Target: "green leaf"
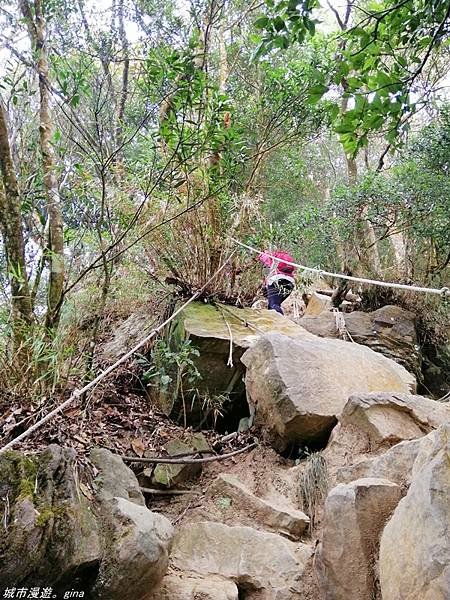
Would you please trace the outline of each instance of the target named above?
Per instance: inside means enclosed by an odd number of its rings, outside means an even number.
[[[264,16],[259,18],[254,22],[254,26],[258,29],[269,29],[271,24],[271,23],[270,19],[266,16]]]
[[[283,19],[279,16],[278,16],[274,19],[273,24],[273,25],[276,31],[278,32],[282,31],[285,27],[285,23]]]
[[[329,87],[325,85],[321,84],[314,86],[308,90],[309,94],[312,95],[319,95],[321,96],[326,93],[329,89]]]

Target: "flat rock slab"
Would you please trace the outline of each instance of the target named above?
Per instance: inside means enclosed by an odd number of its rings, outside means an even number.
[[[288,501],[280,496],[279,502],[275,504],[274,502],[265,500],[256,496],[248,489],[246,485],[233,475],[222,473],[217,478],[208,491],[214,496],[222,497],[231,499],[233,507],[239,510],[244,510],[251,515],[252,519],[263,526],[288,536],[292,539],[298,540],[308,526],[310,520],[303,512],[292,507]]]
[[[256,423],[266,430],[276,449],[283,450],[292,442],[306,442],[323,441],[336,423],[337,416],[341,413],[350,395],[357,392],[387,391],[405,393],[415,390],[415,378],[397,363],[359,344],[352,344],[339,340],[317,338],[309,339],[293,339],[273,332],[259,340],[242,356],[242,361],[246,366],[246,388],[250,399],[256,408]]]
[[[339,485],[332,489],[326,500],[322,528],[322,540],[318,547],[315,558],[315,566],[319,581],[323,600],[374,600],[375,575],[374,566],[378,552],[378,541],[385,522],[401,498],[401,491],[398,485],[386,480],[374,478],[363,478],[346,485]]]
[[[230,331],[226,323],[230,326],[234,345],[243,348],[248,348],[258,339],[268,333],[276,332],[295,339],[311,339],[315,337],[302,327],[273,310],[246,308],[242,309],[230,306],[214,305],[193,302],[182,312],[182,324],[185,331],[190,337],[230,341]]]
[[[365,432],[374,446],[392,445],[404,440],[418,438],[425,435],[442,424],[450,421],[450,405],[416,395],[385,393],[359,393],[351,396],[345,406],[340,417],[340,421],[343,426],[350,424]]]
[[[413,478],[407,494],[398,505],[392,517],[383,531],[380,548],[380,580],[383,600],[448,600],[450,591],[450,424],[446,424],[431,434],[422,446],[413,469]]]
[[[233,527],[213,522],[198,522],[184,525],[175,536],[171,556],[171,565],[173,569],[199,574],[203,576],[220,576],[232,580],[237,584],[251,590],[264,590],[267,598],[278,597],[288,600],[296,598],[296,589],[312,553],[311,547],[304,544],[296,544],[276,534],[258,531],[249,527]]]

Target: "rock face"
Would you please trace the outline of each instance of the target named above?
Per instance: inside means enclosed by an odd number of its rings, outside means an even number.
[[[395,484],[384,479],[366,478],[343,485],[339,485],[330,492],[325,503],[322,540],[318,547],[315,558],[315,566],[319,581],[323,600],[374,600],[376,579],[374,568],[379,537],[386,520],[401,498],[400,488]]]
[[[338,468],[334,474],[334,478],[337,483],[347,483],[357,479],[369,477],[382,478],[387,479],[403,487],[409,486],[413,467],[421,446],[425,437],[413,440],[401,442],[395,445],[385,452],[378,456],[364,459],[351,465]]]
[[[7,499],[10,509],[0,533],[0,554],[2,558],[0,573],[0,587],[26,585],[52,585],[56,588],[73,579],[89,579],[99,563],[101,555],[101,533],[99,525],[86,499],[77,493],[74,476],[74,451],[50,445],[38,458],[29,458],[18,452],[7,452],[0,457],[0,496]]]
[[[215,306],[201,303],[191,303],[183,312],[173,326],[170,335],[171,343],[174,351],[186,340],[190,340],[192,346],[199,351],[199,356],[194,361],[201,377],[196,383],[199,393],[210,397],[218,394],[230,396],[230,403],[246,403],[243,380],[244,368],[240,360],[243,353],[259,338],[269,332],[276,331],[290,337],[304,339],[314,338],[305,329],[280,315],[276,311],[245,309],[219,305]],[[175,419],[182,419],[184,408],[192,406],[188,399],[182,406],[178,377],[173,373],[173,382],[167,392],[160,392],[156,399],[161,411]],[[202,417],[202,412],[195,402],[189,415],[191,421],[198,422]],[[233,366],[228,365],[231,348]]]
[[[278,506],[273,503],[262,499],[251,493],[245,485],[234,476],[227,474],[220,474],[212,485],[210,490],[213,495],[231,499],[234,507],[243,509],[244,508],[251,514],[253,518],[266,527],[273,530],[298,540],[309,524],[309,518],[302,512],[291,507],[284,501],[283,506]]]
[[[359,393],[350,397],[343,410],[340,419],[342,425],[353,425],[368,435],[372,446],[392,445],[404,440],[418,438],[428,433],[442,424],[450,420],[450,405],[439,402],[415,395],[384,393]]]
[[[419,375],[421,368],[421,357],[418,348],[418,344],[414,314],[397,306],[389,305],[369,313],[357,311],[343,315],[347,330],[355,342],[364,345],[393,359],[406,367],[409,371]],[[339,334],[334,315],[327,312],[323,312],[314,316],[306,314],[300,321],[301,325],[310,332],[321,337],[338,338]]]
[[[182,576],[174,574],[165,577],[160,588],[152,596],[152,600],[239,600],[239,591],[235,583],[232,581],[215,577]]]
[[[450,425],[446,424],[431,434],[419,453],[414,466],[412,483],[406,496],[399,504],[383,532],[380,548],[380,579],[383,600],[445,600],[449,599],[450,578]]]
[[[138,600],[147,596],[150,590],[157,585],[165,573],[173,530],[167,519],[150,511],[146,508],[135,477],[120,459],[103,449],[94,451],[92,458],[99,472],[94,487],[95,495],[83,484],[79,483],[75,468],[75,451],[50,446],[39,455],[29,458],[17,452],[6,453],[0,457],[0,497],[8,497],[10,509],[0,533],[0,552],[2,559],[0,570],[0,586],[52,586],[57,593],[78,586],[94,599],[117,600],[132,596]]]
[[[241,358],[246,367],[246,387],[250,400],[256,407],[256,421],[268,431],[272,442],[281,451],[291,443],[303,442],[307,443],[325,439],[336,422],[336,418],[342,411],[350,394],[357,392],[386,391],[407,393],[414,389],[415,383],[414,377],[398,364],[362,346],[337,340],[325,340],[315,337],[311,339],[293,339],[277,334],[269,334],[255,343]]]
[[[249,527],[230,527],[219,523],[209,522],[200,522],[183,526],[175,536],[171,557],[171,565],[175,570],[207,577],[222,577],[235,582],[239,589],[246,590],[246,597],[252,598],[252,593],[264,592],[258,597],[266,600],[290,600],[298,597],[298,586],[311,554],[311,548],[307,545],[293,543],[278,535],[259,531]]]
[[[309,300],[305,310],[305,316],[314,317],[326,312],[330,310],[331,306],[331,297],[315,292],[313,292]]]

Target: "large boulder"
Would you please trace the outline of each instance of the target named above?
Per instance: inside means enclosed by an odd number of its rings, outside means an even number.
[[[318,546],[315,558],[315,567],[318,577],[323,600],[374,600],[376,591],[376,576],[374,566],[377,554],[379,536],[387,519],[401,498],[400,488],[395,484],[384,479],[366,478],[343,485],[339,485],[332,490],[326,498],[322,531],[322,539]]]
[[[249,527],[229,526],[213,522],[198,522],[184,525],[175,535],[171,558],[171,565],[174,570],[205,576],[222,577],[235,582],[240,590],[245,590],[245,597],[251,599],[254,592],[262,600],[290,600],[298,597],[300,581],[312,554],[311,546],[292,542],[276,534],[259,531]]]
[[[275,331],[295,339],[309,339],[314,337],[300,326],[272,310],[240,309],[232,306],[214,305],[195,302],[185,308],[176,321],[172,324],[169,336],[171,347],[174,352],[189,339],[192,348],[198,351],[198,356],[191,356],[200,376],[190,388],[196,387],[195,400],[189,393],[189,389],[180,394],[181,381],[176,372],[176,364],[171,375],[172,381],[167,390],[160,390],[154,397],[160,409],[166,414],[177,420],[183,420],[186,416],[190,422],[198,424],[204,417],[205,398],[221,397],[230,399],[229,406],[225,404],[221,408],[221,412],[226,412],[232,405],[236,406],[242,404],[242,417],[248,416],[243,377],[245,369],[240,359],[245,351],[258,339],[268,333]]]
[[[446,424],[430,435],[420,451],[413,469],[413,477],[408,493],[399,504],[383,532],[380,548],[380,580],[383,600],[448,600],[450,585],[450,424]]]
[[[387,305],[371,313],[356,311],[342,315],[345,321],[346,328],[352,339],[359,344],[365,345],[378,352],[397,361],[418,376],[421,370],[421,360],[416,329],[416,319],[413,313],[397,306]],[[329,312],[322,312],[312,316],[307,313],[300,321],[301,325],[310,332],[321,337],[336,338],[340,335],[335,316]]]
[[[0,570],[0,587],[27,585],[51,585],[58,591],[73,582],[90,578],[100,563],[102,552],[101,529],[88,501],[78,490],[75,477],[75,451],[51,445],[37,456],[26,456],[19,452],[6,452],[0,456],[0,497],[5,499],[5,512],[0,533],[0,554],[2,558]]]
[[[93,599],[117,600],[127,597],[139,599],[147,597],[152,588],[157,586],[165,573],[173,530],[169,520],[146,509],[135,477],[122,461],[104,449],[93,451],[92,458],[98,473],[92,489],[80,481],[75,462],[75,451],[52,445],[38,455],[27,457],[17,452],[7,452],[0,457],[0,497],[8,499],[8,508],[0,533],[0,553],[2,560],[0,571],[0,586],[53,587],[55,592],[62,595],[67,589],[80,588]]]
[[[391,446],[401,441],[420,437],[450,420],[450,404],[442,403],[417,395],[388,393],[384,392],[376,392],[374,393],[358,393],[351,396],[345,406],[339,419],[343,426],[351,425],[364,432],[368,435],[372,447]]]
[[[256,408],[256,421],[268,434],[272,442],[281,451],[293,443],[305,443],[324,442],[334,426],[350,395],[358,391],[387,391],[405,393],[415,390],[415,379],[402,366],[363,346],[332,339],[327,340],[315,337],[308,339],[294,339],[276,333],[272,333],[258,340],[241,358],[247,369],[245,382],[249,398]]]
[[[93,596],[103,600],[120,599],[130,597],[137,600],[147,598],[151,590],[157,587],[168,569],[169,552],[173,531],[171,524],[166,518],[139,505],[122,498],[116,498],[111,507],[107,517],[105,513],[103,524],[107,530],[107,535],[104,540],[104,552],[97,577],[92,590]]]

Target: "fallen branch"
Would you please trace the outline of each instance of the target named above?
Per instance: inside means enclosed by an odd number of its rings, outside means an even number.
[[[226,454],[195,459],[172,457],[174,458],[162,457],[135,457],[123,455],[118,455],[122,460],[130,462],[138,462],[154,464],[191,464],[204,463],[223,460],[230,458],[234,456],[255,448],[258,444],[255,442],[245,447]]]
[[[220,444],[227,442],[235,438],[239,435],[239,432],[235,431],[222,437],[213,444],[213,445]]]
[[[154,495],[177,495],[194,494],[198,495],[198,493],[191,490],[167,490],[155,489],[142,487],[140,488],[141,492]]]

